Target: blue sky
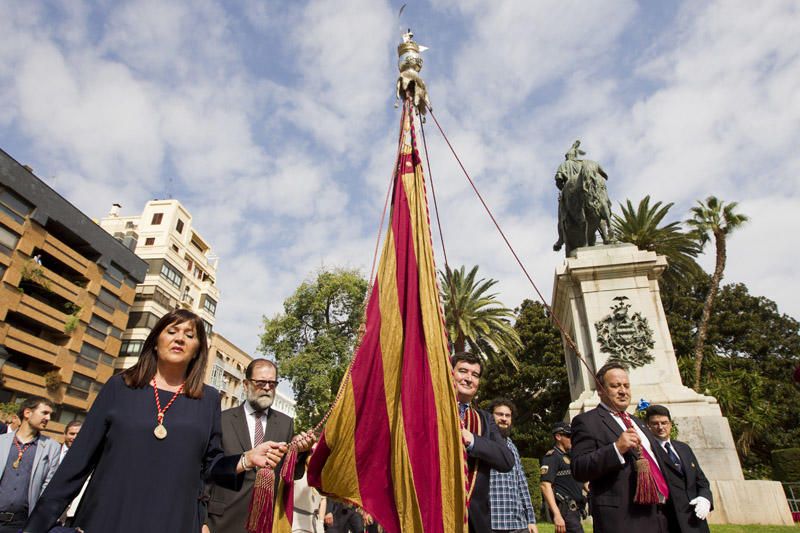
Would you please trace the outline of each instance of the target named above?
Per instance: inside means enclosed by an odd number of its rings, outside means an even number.
[[[139,1],[57,2],[3,0],[0,9],[0,146],[92,217],[104,217],[113,201],[123,204],[123,214],[137,214],[147,200],[173,195],[192,212],[195,225],[221,257],[217,280],[222,293],[216,329],[248,351],[256,348],[262,315],[276,314],[298,283],[322,266],[350,266],[368,273],[384,195],[393,164],[398,111],[393,107],[397,44],[401,27],[412,26],[419,42],[429,47],[423,71],[437,116],[546,297],[562,255],[554,253],[556,192],[552,176],[573,140],[580,138],[589,155],[607,169],[613,204],[645,195],[674,204],[672,219],[685,218],[689,206],[710,194],[735,202],[753,221],[731,237],[726,282],[746,282],[752,293],[776,300],[781,311],[800,317],[800,292],[795,274],[800,255],[792,222],[800,204],[800,156],[796,148],[800,122],[800,4],[794,1],[614,2],[433,0],[408,2],[401,22],[397,17],[401,1]],[[500,280],[501,299],[511,308],[532,294],[430,121],[426,129],[450,264],[479,264],[483,274]],[[709,254],[701,261],[708,270],[714,260]]]

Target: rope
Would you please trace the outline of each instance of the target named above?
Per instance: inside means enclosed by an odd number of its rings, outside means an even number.
[[[440,124],[432,110],[429,106],[428,110],[436,125],[465,176],[511,253],[536,293],[544,307],[562,335],[565,341],[574,352],[577,357],[593,377],[599,391],[605,391],[605,388],[596,377],[594,372],[581,353],[575,342],[558,319],[554,313],[530,275],[497,221],[491,210],[478,190],[473,180],[465,168],[462,162]]]
[[[425,134],[424,123],[420,122],[420,127],[428,172],[428,176],[431,186],[431,190],[433,199],[436,218],[445,265],[447,270],[449,271],[449,265],[447,257],[442,228],[439,213],[437,198],[435,190],[434,182],[430,164],[429,155]]]
[[[367,308],[374,286],[374,277],[382,231],[394,183],[397,178],[399,169],[399,155],[404,139],[404,125],[410,109],[410,101],[405,101],[401,117],[398,145],[398,155],[387,192],[379,226],[373,258],[368,289],[364,301],[364,308],[358,333],[358,337],[353,352],[353,358],[348,366],[344,375],[336,396],[324,416],[314,427],[312,431],[315,435],[324,426],[343,395],[351,376],[352,369],[356,362],[356,358],[365,332]]]

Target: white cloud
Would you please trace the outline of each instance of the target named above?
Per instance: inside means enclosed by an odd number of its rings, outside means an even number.
[[[394,161],[399,113],[393,109],[397,31],[395,9],[386,2],[246,2],[235,6],[210,0],[165,3],[145,0],[109,6],[77,2],[56,6],[37,2],[3,2],[0,14],[0,133],[29,148],[38,173],[91,216],[103,216],[110,201],[120,201],[133,213],[148,199],[171,193],[190,209],[197,227],[220,256],[218,280],[222,293],[216,329],[247,350],[255,348],[261,315],[275,313],[300,281],[322,265],[356,267],[368,275],[379,219]],[[642,17],[652,7],[628,1],[605,5],[580,2],[491,3],[442,1],[407,12],[418,29],[421,43],[437,45],[426,53],[426,76],[437,115],[472,177],[547,298],[560,254],[554,253],[556,192],[552,175],[572,141],[581,137],[591,159],[599,160],[610,174],[609,186],[614,203],[646,195],[676,204],[673,216],[682,218],[690,203],[711,194],[740,203],[753,222],[731,237],[727,280],[746,282],[754,294],[765,294],[797,317],[799,297],[791,269],[798,257],[777,229],[800,203],[800,158],[792,145],[800,118],[800,44],[792,36],[800,15],[793,2],[684,4],[674,18]],[[502,301],[513,307],[532,293],[430,118],[425,125],[450,265],[480,265],[482,276],[497,278]],[[438,267],[443,263],[434,227]]]

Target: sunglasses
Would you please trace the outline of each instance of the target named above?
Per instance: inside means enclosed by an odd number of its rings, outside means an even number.
[[[247,380],[251,383],[258,388],[263,389],[274,389],[278,385],[278,381],[274,380]]]

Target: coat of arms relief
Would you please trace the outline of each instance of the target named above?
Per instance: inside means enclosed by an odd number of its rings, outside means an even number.
[[[612,307],[609,315],[595,323],[597,338],[601,351],[610,355],[609,361],[615,361],[632,368],[640,367],[652,362],[654,358],[651,351],[654,346],[653,333],[646,318],[642,316],[640,312],[630,313],[631,306],[627,296],[619,296],[614,298],[615,303]]]

